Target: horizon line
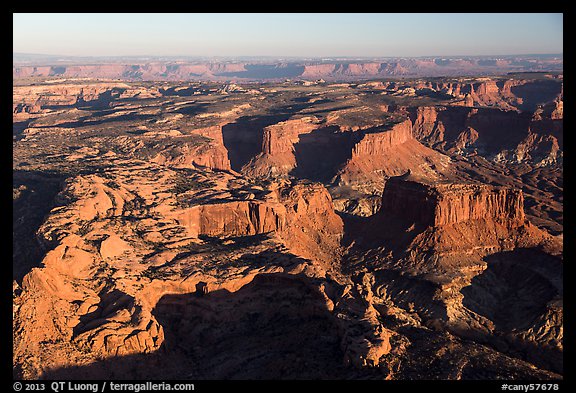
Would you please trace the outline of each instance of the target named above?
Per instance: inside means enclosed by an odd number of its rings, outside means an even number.
[[[508,57],[551,56],[559,56],[563,57],[563,52],[559,53],[555,52],[547,53],[530,53],[520,54],[516,53],[504,54],[463,54],[441,55],[420,55],[416,56],[382,55],[337,55],[315,56],[291,55],[190,55],[186,54],[172,55],[143,54],[133,55],[69,55],[40,53],[18,52],[13,52],[13,56],[40,56],[70,58],[91,58],[95,59],[100,58],[233,58],[260,58],[281,59],[285,58],[296,59],[330,59],[339,58],[362,59],[380,59],[403,58],[451,58],[474,57]]]

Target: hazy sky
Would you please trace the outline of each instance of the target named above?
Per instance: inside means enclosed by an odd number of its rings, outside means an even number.
[[[313,14],[29,14],[13,14],[13,52],[89,56],[123,55],[240,56],[427,56],[528,54],[563,53],[563,14]]]

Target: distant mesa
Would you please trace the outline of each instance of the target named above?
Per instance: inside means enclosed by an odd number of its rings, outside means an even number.
[[[494,73],[542,71],[557,72],[563,69],[563,57],[530,57],[528,62],[526,57],[512,56],[497,58],[474,57],[460,58],[400,58],[381,60],[344,60],[340,59],[316,61],[305,60],[279,61],[274,60],[251,62],[245,60],[213,61],[197,61],[184,60],[178,61],[156,60],[152,59],[145,62],[136,62],[132,59],[112,62],[104,60],[61,59],[53,60],[60,65],[51,65],[49,58],[36,58],[34,65],[27,64],[26,57],[15,57],[13,68],[13,78],[40,77],[57,76],[71,78],[85,77],[136,80],[251,80],[279,80],[290,78],[337,80],[351,80],[388,77],[444,76],[490,74]]]

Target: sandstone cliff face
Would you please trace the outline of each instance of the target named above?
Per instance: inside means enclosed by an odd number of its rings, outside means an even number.
[[[129,355],[156,354],[173,351],[173,344],[165,343],[179,331],[183,338],[197,331],[193,320],[200,317],[195,307],[182,307],[177,319],[189,321],[182,325],[169,321],[175,316],[173,308],[183,306],[183,301],[198,302],[190,293],[202,282],[209,294],[219,291],[237,306],[239,312],[219,319],[224,325],[235,318],[244,319],[247,312],[243,294],[248,294],[255,308],[265,292],[252,292],[252,287],[268,282],[276,295],[291,299],[292,288],[307,285],[313,293],[306,303],[307,309],[294,311],[293,320],[305,322],[308,314],[327,319],[325,324],[336,324],[328,333],[341,344],[335,346],[337,368],[350,363],[360,368],[379,366],[380,358],[391,350],[390,332],[382,326],[371,303],[364,300],[358,292],[344,293],[346,300],[338,301],[342,293],[340,282],[325,282],[327,272],[335,273],[341,257],[340,242],[343,232],[343,222],[333,209],[330,195],[322,185],[278,183],[263,197],[255,197],[254,193],[262,192],[230,173],[214,171],[209,178],[205,173],[190,169],[178,171],[144,162],[128,171],[117,170],[102,177],[94,175],[71,178],[58,199],[59,206],[53,210],[38,233],[43,244],[50,248],[40,268],[33,269],[24,279],[21,290],[15,285],[15,356],[27,378],[51,375],[51,370],[73,365],[91,364],[97,367],[103,359],[112,362]],[[214,185],[172,192],[174,177],[183,175],[214,181]],[[214,370],[226,370],[231,366],[238,372],[240,365],[233,363]],[[207,310],[220,305],[209,297]],[[223,329],[221,338],[236,341]],[[359,322],[352,318],[358,311],[364,316]],[[263,240],[254,241],[254,235],[266,235]],[[265,277],[283,273],[287,278]],[[213,334],[221,330],[217,327],[205,333]],[[228,188],[237,185],[233,197]],[[253,350],[269,350],[254,344]],[[215,354],[206,354],[206,359],[214,359]],[[310,323],[310,329],[322,329]]]
[[[389,128],[378,132],[364,133],[360,140],[353,147],[352,156],[338,173],[339,185],[351,185],[360,184],[367,185],[374,190],[381,190],[386,178],[403,174],[409,171],[424,176],[435,178],[442,177],[442,173],[448,170],[449,158],[420,144],[412,135],[412,122],[408,119]]]
[[[563,345],[551,336],[562,336],[561,308],[562,284],[557,278],[561,267],[561,242],[525,220],[522,190],[476,184],[449,184],[435,183],[413,176],[391,177],[386,183],[380,211],[368,220],[363,234],[369,242],[354,247],[361,251],[349,259],[352,264],[349,269],[368,265],[376,280],[372,282],[373,302],[384,307],[388,314],[397,317],[402,314],[398,309],[406,310],[415,321],[436,330],[447,330],[458,336],[483,342],[501,348],[504,353],[531,353],[531,362],[555,372],[562,372],[562,363],[559,358]]]
[[[293,119],[268,126],[263,129],[262,146],[261,153],[256,156],[244,167],[243,172],[252,176],[261,177],[283,175],[287,174],[296,167],[297,164],[294,145],[300,141],[300,135],[309,133],[319,127],[317,118],[313,117],[305,117],[297,119]]]
[[[437,148],[448,148],[460,134],[465,130],[471,116],[476,112],[472,109],[467,109],[456,107],[447,107],[438,106],[434,107],[422,107],[410,108],[408,111],[410,119],[413,121],[413,131],[415,138],[429,146],[433,146]]]
[[[393,226],[393,231],[406,231],[403,235],[396,238],[384,236],[393,248],[406,249],[406,255],[418,256],[413,262],[423,267],[464,266],[470,263],[476,263],[485,255],[522,246],[531,247],[548,242],[557,243],[551,236],[535,227],[527,221],[525,216],[523,194],[521,190],[476,184],[434,184],[426,180],[412,176],[404,176],[389,179],[384,190],[381,209],[372,217],[373,225]],[[428,260],[423,250],[429,250],[434,256]]]
[[[279,201],[286,206],[286,225],[280,233],[281,238],[286,242],[287,246],[297,254],[310,259],[319,260],[326,268],[333,264],[338,264],[341,256],[340,244],[344,231],[342,219],[335,213],[331,197],[326,188],[319,184],[296,186],[279,190],[280,194]]]
[[[303,77],[310,78],[319,78],[324,75],[333,73],[337,67],[333,64],[321,64],[317,65],[306,65],[302,74]]]
[[[352,154],[352,159],[357,159],[372,155],[382,155],[387,150],[413,139],[410,120],[408,120],[393,126],[391,129],[383,132],[375,133],[366,133],[360,141],[353,147]]]
[[[64,84],[50,85],[28,86],[18,86],[13,88],[13,104],[15,108],[20,104],[25,104],[36,105],[42,107],[49,105],[61,106],[62,105],[73,105],[81,101],[87,102],[97,100],[104,93],[111,94],[116,91],[119,95],[121,90],[129,89],[128,85],[120,82],[116,83],[110,83],[105,82],[101,83],[92,83],[87,85],[77,84]]]
[[[562,83],[556,80],[522,80],[518,79],[498,80],[487,78],[477,78],[476,82],[418,82],[411,85],[420,93],[432,92],[444,94],[455,98],[454,105],[472,107],[493,107],[505,110],[512,110],[533,111],[540,105],[550,102],[562,95]]]
[[[493,109],[473,109],[454,107],[419,107],[410,109],[410,118],[414,120],[413,131],[415,138],[427,145],[450,153],[479,154],[489,159],[499,162],[524,162],[540,166],[550,165],[559,161],[562,155],[562,121],[553,119],[559,112],[555,109],[551,108],[537,113],[537,117],[530,117],[528,113],[507,112]]]
[[[281,207],[274,207],[263,203],[246,201],[215,204],[208,204],[192,207],[184,211],[178,219],[179,223],[186,227],[191,236],[197,237],[203,235],[215,237],[216,236],[231,237],[248,236],[270,232],[280,231],[284,228],[285,214]]]
[[[335,213],[330,195],[324,187],[318,184],[307,185],[297,184],[280,187],[268,201],[233,201],[216,204],[203,204],[182,210],[176,217],[177,221],[186,228],[190,236],[237,237],[271,233],[277,234],[291,251],[297,255],[326,264],[326,269],[338,261],[340,244],[343,233],[343,224],[341,218]]]
[[[453,143],[453,147],[456,151],[461,152],[470,147],[474,145],[477,141],[479,137],[479,133],[475,129],[471,127],[467,127],[465,130],[460,133]]]
[[[502,99],[501,95],[501,91],[496,81],[492,80],[487,80],[489,81],[485,81],[471,85],[470,90],[470,95],[473,100],[475,105],[482,106],[499,106],[503,108],[512,108],[507,102]]]
[[[179,167],[189,167],[193,165],[215,169],[230,170],[231,168],[227,150],[224,145],[221,124],[215,126],[193,129],[188,131],[189,134],[200,136],[194,142],[186,142],[186,135],[181,136],[182,134],[178,131],[175,139],[176,143],[165,143],[158,149],[160,150],[152,159],[152,161],[161,164]],[[178,141],[179,137],[183,141]],[[154,134],[149,136],[153,138]]]
[[[442,124],[437,124],[438,111],[438,107],[418,107],[411,110],[410,117],[413,123],[413,133],[414,137],[421,141],[424,140],[428,141],[432,144],[442,141],[444,138],[443,131],[439,135],[437,130],[440,128],[444,128]]]
[[[524,223],[523,195],[521,190],[498,188],[483,185],[445,184],[432,185],[395,177],[388,180],[383,196],[381,210],[383,214],[398,216],[405,220],[418,223],[427,226],[440,226],[461,223],[472,220],[494,220],[509,226],[518,226]]]
[[[501,81],[489,80],[476,83],[470,86],[470,97],[473,101],[473,105],[478,106],[494,106],[506,110],[512,110],[519,109],[525,111],[533,111],[538,105],[551,101],[561,93],[562,89],[562,83],[554,80],[525,80],[512,79]]]
[[[535,167],[540,167],[552,165],[562,161],[563,153],[559,141],[554,135],[540,135],[539,133],[529,132],[525,139],[519,143],[514,152],[514,157],[517,162],[521,162],[528,161],[533,163]]]
[[[264,128],[262,151],[264,154],[273,155],[285,153],[290,153],[294,150],[293,146],[298,140],[299,134],[307,133],[315,129],[318,121],[315,117],[303,117],[305,118],[296,119],[283,122]]]
[[[489,187],[477,186],[468,187],[464,186],[460,187],[454,186],[441,191],[441,196],[438,201],[435,211],[435,220],[434,225],[445,225],[479,219],[492,219],[510,225],[522,225],[524,221],[523,198],[521,190],[493,189]]]
[[[305,78],[342,80],[356,78],[375,78],[389,76],[409,75],[416,76],[478,75],[480,73],[504,73],[510,71],[540,71],[542,67],[558,71],[562,71],[562,59],[541,59],[518,65],[515,60],[455,59],[417,59],[399,58],[385,62],[363,61],[325,63],[321,62],[272,62],[267,64],[243,62],[169,62],[153,61],[143,64],[102,63],[98,64],[49,66],[19,65],[13,66],[13,78],[19,78],[41,76],[82,77],[145,80],[181,80],[216,79],[225,80],[231,77],[259,79],[274,79],[300,77]]]

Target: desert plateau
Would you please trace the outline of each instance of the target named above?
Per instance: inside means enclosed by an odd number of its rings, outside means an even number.
[[[271,71],[258,80],[223,80],[252,69],[237,65],[134,67],[123,66],[13,67],[13,375],[19,379],[358,379],[389,380],[418,379],[503,379],[558,380],[563,376],[563,72],[504,72],[500,75],[437,76],[397,75],[414,63],[406,62],[391,66],[380,63],[308,66],[289,78]]]

